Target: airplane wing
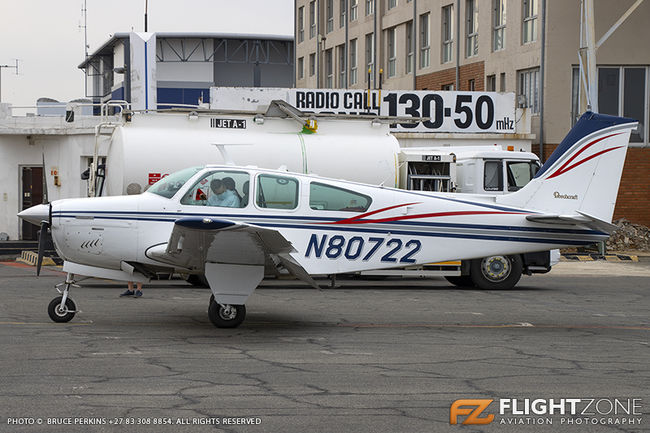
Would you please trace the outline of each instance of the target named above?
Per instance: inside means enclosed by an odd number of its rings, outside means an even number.
[[[150,247],[145,254],[151,259],[193,270],[203,270],[207,263],[219,263],[233,265],[252,265],[263,266],[269,257],[275,257],[293,275],[314,287],[319,288],[317,284],[302,267],[288,254],[294,251],[292,244],[279,231],[253,225],[221,219],[194,217],[187,217],[176,220],[168,243]]]
[[[540,223],[555,224],[564,224],[585,226],[595,230],[602,231],[608,234],[610,234],[619,227],[615,225],[607,222],[585,213],[577,210],[578,215],[533,214],[525,216],[527,220]]]

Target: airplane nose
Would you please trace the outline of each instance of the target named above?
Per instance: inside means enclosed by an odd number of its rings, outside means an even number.
[[[44,204],[40,204],[24,210],[17,214],[19,217],[35,225],[40,225],[42,221],[49,221],[49,205]]]

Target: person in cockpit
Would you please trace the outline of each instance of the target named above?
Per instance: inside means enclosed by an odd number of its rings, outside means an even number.
[[[228,189],[223,181],[219,179],[213,179],[210,183],[210,187],[213,193],[208,197],[207,204],[208,206],[229,207],[239,207],[240,204],[240,200],[233,190]]]

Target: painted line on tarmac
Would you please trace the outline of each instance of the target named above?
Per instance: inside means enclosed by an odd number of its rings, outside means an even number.
[[[0,325],[52,325],[55,323],[53,322],[28,322],[8,321],[0,321]],[[79,326],[86,325],[90,325],[93,323],[90,321],[86,322],[83,322],[65,323],[65,325],[70,325]]]
[[[610,326],[588,325],[535,325],[525,322],[518,324],[488,325],[456,324],[368,324],[340,323],[335,326],[341,327],[364,328],[480,328],[491,329],[514,328],[531,328],[554,329],[605,329],[628,330],[639,330],[650,331],[650,326]]]

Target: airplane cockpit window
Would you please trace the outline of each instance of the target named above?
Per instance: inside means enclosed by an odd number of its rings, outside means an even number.
[[[206,173],[188,192],[186,192],[181,200],[181,204],[186,205],[223,207],[240,208],[245,207],[248,203],[250,177],[247,172],[224,170]]]
[[[311,209],[318,210],[338,211],[363,212],[369,208],[372,201],[368,196],[341,188],[315,182],[310,183],[310,194],[309,201]]]
[[[540,167],[539,163],[536,161],[508,161],[507,165],[508,191],[517,191],[526,185],[534,176]]]
[[[258,176],[256,203],[260,208],[281,209],[289,210],[294,209],[298,206],[298,181],[294,178],[283,176],[263,174]]]
[[[147,191],[147,192],[159,195],[166,198],[170,198],[194,175],[204,167],[191,167],[171,174],[163,178],[151,186]]]

